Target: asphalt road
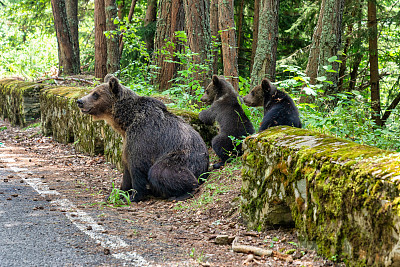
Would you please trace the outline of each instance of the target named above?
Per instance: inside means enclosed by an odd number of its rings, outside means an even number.
[[[134,252],[124,240],[117,236],[109,235],[104,227],[96,222],[94,218],[78,208],[71,202],[44,184],[23,166],[14,165],[13,156],[5,154],[3,149],[0,154],[0,267],[11,266],[145,266],[149,264],[144,258]]]
[[[13,174],[3,168],[0,173],[0,266],[88,266],[111,265],[122,265],[125,263],[109,255],[105,255],[104,249],[101,249],[94,241],[81,231],[63,214],[55,210],[51,203],[42,198],[34,189],[25,183],[16,183],[15,180],[7,179],[8,176]]]

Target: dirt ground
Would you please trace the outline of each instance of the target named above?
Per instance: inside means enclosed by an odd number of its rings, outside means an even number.
[[[52,189],[56,190],[86,212],[97,218],[99,224],[103,225],[107,231],[124,239],[140,254],[155,265],[168,266],[334,266],[338,265],[317,255],[315,251],[299,247],[295,229],[274,229],[262,233],[246,230],[242,222],[239,211],[239,201],[241,181],[240,161],[232,162],[219,171],[214,171],[206,183],[202,185],[194,197],[182,202],[170,202],[158,199],[152,199],[127,206],[115,206],[107,204],[103,200],[110,194],[114,182],[115,187],[119,187],[122,174],[112,165],[106,162],[103,156],[92,157],[75,151],[72,145],[64,145],[42,135],[37,125],[23,129],[10,126],[9,122],[0,120],[0,146],[8,153],[15,154],[15,160],[22,156],[29,159],[26,164],[32,175],[40,172],[42,181]],[[262,257],[233,251],[231,241],[224,241],[223,236],[235,239],[235,245],[246,245],[273,251],[272,255]],[[22,179],[11,176],[3,179]],[[215,155],[210,159],[215,162]]]

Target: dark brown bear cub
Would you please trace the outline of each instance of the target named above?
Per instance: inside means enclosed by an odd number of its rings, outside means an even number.
[[[298,110],[294,102],[289,95],[284,92],[277,89],[269,80],[265,78],[260,85],[253,88],[250,93],[243,98],[246,105],[254,107],[259,106],[264,106],[264,116],[260,126],[259,131],[262,131],[270,127],[281,125],[284,125],[301,128],[302,127],[300,119]]]
[[[213,165],[214,170],[223,166],[227,160],[234,156],[241,154],[241,143],[236,147],[229,136],[233,136],[237,139],[242,139],[245,137],[254,133],[254,129],[252,123],[245,114],[238,100],[238,94],[231,84],[221,77],[214,75],[211,82],[206,89],[201,101],[202,101],[212,105],[209,109],[201,111],[199,115],[199,118],[203,123],[211,125],[216,121],[219,125],[219,134],[212,139],[212,147],[215,152],[221,161]]]
[[[183,199],[190,197],[190,193],[198,186],[198,177],[208,171],[209,157],[206,145],[199,134],[189,125],[181,119],[168,111],[163,103],[153,98],[138,96],[132,91],[121,85],[115,77],[106,77],[105,82],[93,89],[91,93],[76,102],[83,113],[91,115],[95,120],[104,120],[122,135],[124,144],[123,161],[124,170],[121,190],[126,191],[132,190],[131,200],[137,202],[143,200],[149,195],[163,198],[176,199]]]

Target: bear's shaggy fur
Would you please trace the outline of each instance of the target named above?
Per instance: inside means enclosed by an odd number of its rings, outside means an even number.
[[[124,144],[123,153],[123,162],[124,170],[121,191],[132,191],[131,200],[136,202],[144,199],[149,195],[163,198],[176,199],[186,199],[198,185],[198,178],[208,171],[209,157],[207,147],[198,133],[180,118],[169,112],[163,103],[151,97],[143,97],[136,94],[131,90],[121,85],[115,77],[106,76],[106,82],[96,87],[87,95],[76,101],[82,112],[90,115],[96,120],[104,120],[122,135]]]
[[[224,165],[227,160],[234,156],[241,154],[241,143],[236,146],[234,144],[229,136],[232,136],[240,140],[249,135],[254,134],[254,129],[252,123],[245,114],[239,102],[239,96],[233,86],[222,77],[214,75],[211,82],[206,89],[201,101],[212,105],[209,109],[201,111],[198,118],[205,124],[212,125],[216,120],[219,125],[219,134],[212,139],[212,147],[215,152],[221,161],[213,165],[213,169],[217,169]]]
[[[248,95],[243,98],[245,105],[253,107],[260,106],[264,106],[264,116],[260,126],[259,131],[260,132],[270,127],[284,125],[301,128],[302,127],[300,119],[298,110],[294,102],[288,94],[284,92],[277,89],[269,80],[265,78],[260,85],[253,88]]]

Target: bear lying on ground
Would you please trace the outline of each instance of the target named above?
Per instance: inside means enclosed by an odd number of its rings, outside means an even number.
[[[201,111],[198,118],[205,124],[212,125],[216,120],[219,125],[219,134],[212,139],[212,147],[215,152],[221,161],[213,165],[213,169],[217,169],[223,166],[227,160],[234,156],[241,154],[241,143],[236,146],[228,136],[232,136],[239,140],[254,133],[254,129],[252,123],[245,114],[238,99],[238,94],[231,84],[221,77],[214,75],[211,82],[206,89],[201,101],[212,105],[209,109]]]
[[[122,159],[124,170],[121,191],[131,191],[131,201],[137,202],[145,199],[149,194],[157,197],[181,200],[188,198],[198,185],[198,178],[204,173],[208,171],[209,157],[207,148],[202,138],[191,126],[175,115],[169,112],[163,103],[151,97],[143,97],[136,94],[131,90],[121,85],[115,77],[106,76],[104,83],[96,87],[87,95],[77,100],[77,105],[83,113],[91,115],[94,120],[104,120],[123,136],[123,152]]]
[[[267,78],[263,79],[261,84],[253,88],[250,93],[243,98],[245,105],[253,107],[260,106],[264,106],[264,116],[259,129],[259,132],[271,127],[281,125],[285,125],[300,128],[302,127],[300,119],[298,110],[294,102],[288,94],[284,92],[277,89]]]

